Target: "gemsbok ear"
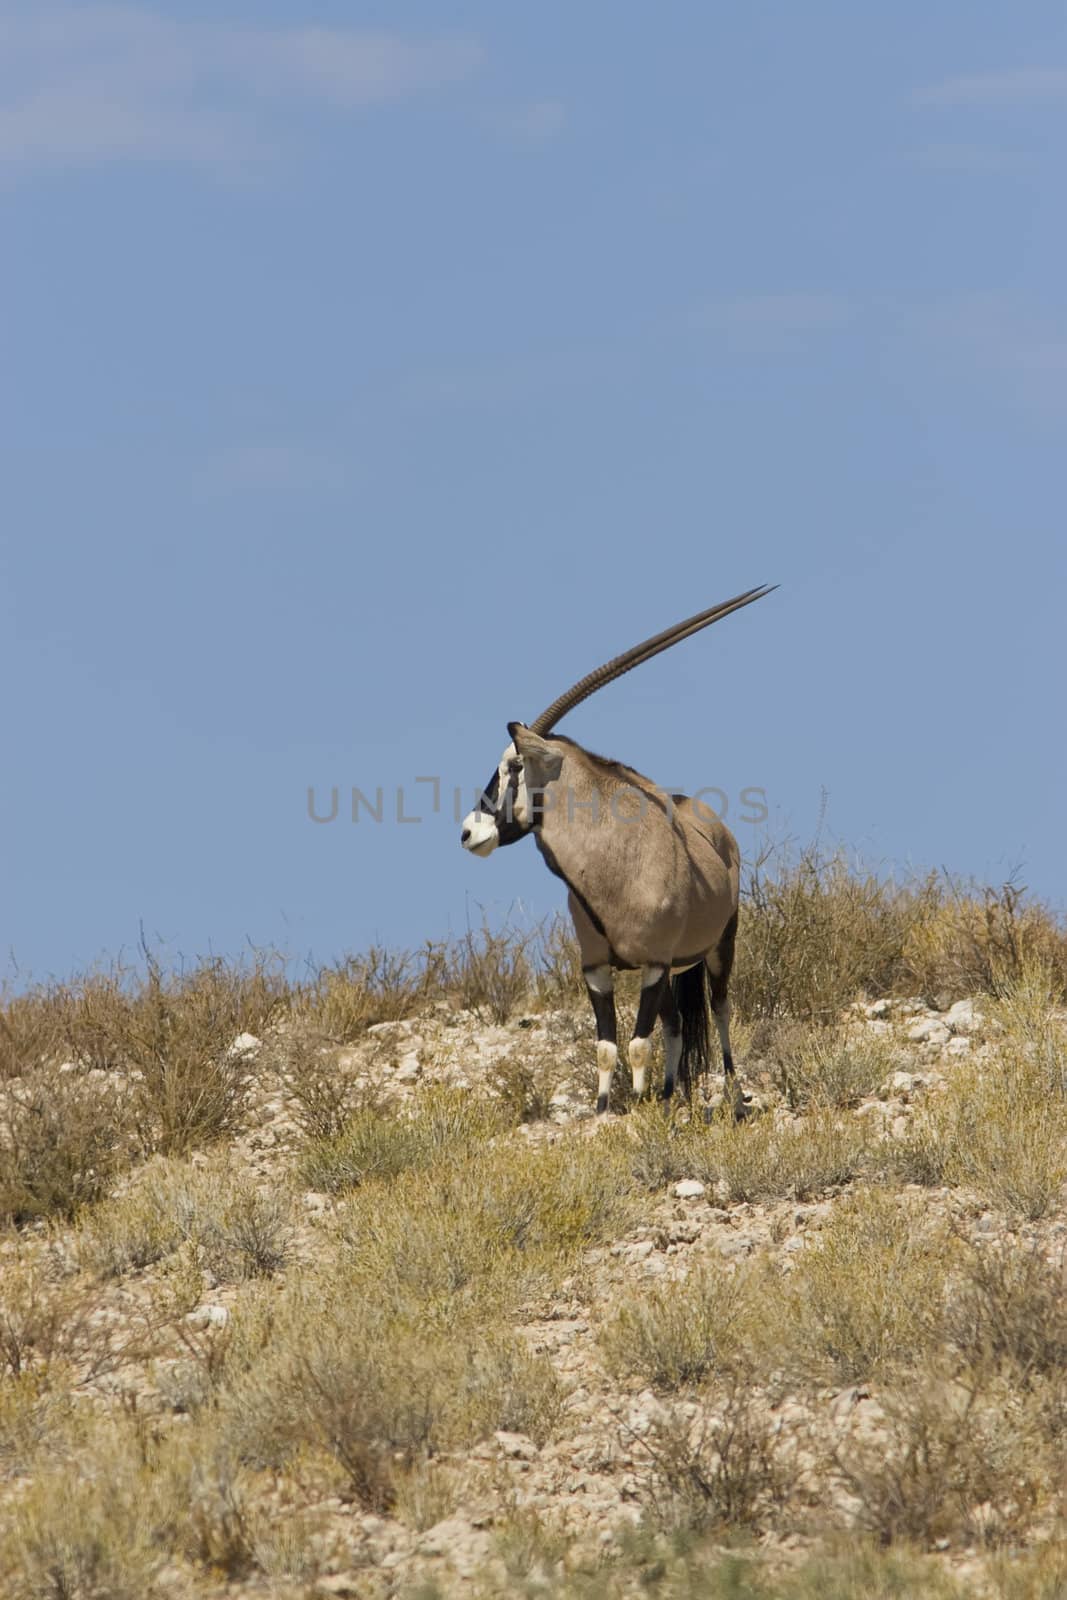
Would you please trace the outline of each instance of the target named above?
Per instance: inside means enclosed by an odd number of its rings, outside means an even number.
[[[525,765],[528,788],[541,789],[560,775],[563,757],[558,746],[534,733],[522,723],[510,722],[507,728],[514,744]]]

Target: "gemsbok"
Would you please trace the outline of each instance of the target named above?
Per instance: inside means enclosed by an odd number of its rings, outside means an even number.
[[[564,715],[605,685],[684,639],[770,592],[775,586],[760,586],[683,621],[611,660],[573,685],[529,725],[509,722],[510,743],[482,796],[463,824],[461,842],[470,853],[482,857],[531,833],[550,870],[565,882],[597,1030],[598,1114],[607,1111],[617,1049],[613,970],[641,970],[640,1002],[628,1053],[635,1096],[646,1094],[652,1032],[658,1015],[663,1023],[665,1061],[662,1097],[669,1100],[678,1081],[688,1095],[709,1069],[708,992],[722,1050],[725,1077],[736,1107],[740,1105],[730,1044],[728,991],[738,920],[740,853],[733,835],[710,806],[666,792],[627,765],[591,753],[553,729]]]

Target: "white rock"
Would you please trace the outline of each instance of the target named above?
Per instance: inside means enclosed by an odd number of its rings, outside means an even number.
[[[494,1435],[495,1440],[504,1456],[513,1459],[530,1461],[535,1459],[539,1453],[538,1448],[532,1440],[521,1434],[498,1429]]]
[[[890,1000],[883,998],[867,1004],[864,1008],[867,1017],[873,1019],[885,1018],[890,1013]]]
[[[918,1043],[926,1043],[942,1046],[947,1043],[950,1036],[949,1028],[938,1018],[930,1017],[925,1017],[914,1023],[908,1029],[907,1036],[910,1041]]]
[[[969,1037],[958,1036],[950,1039],[944,1050],[945,1054],[950,1057],[962,1057],[971,1054],[971,1041]]]
[[[259,1038],[247,1032],[242,1032],[234,1039],[226,1054],[231,1058],[254,1055],[261,1049],[262,1043]]]
[[[417,1081],[421,1075],[422,1069],[417,1052],[411,1051],[400,1058],[395,1074],[396,1081],[404,1083]]]
[[[685,1179],[676,1183],[673,1187],[672,1192],[675,1197],[681,1199],[696,1199],[702,1197],[706,1191],[706,1185],[697,1179]]]
[[[976,1030],[981,1024],[981,1017],[975,1010],[974,1001],[968,998],[955,1002],[949,1009],[944,1019],[948,1027],[956,1034],[968,1034]]]
[[[185,1320],[194,1327],[225,1327],[230,1319],[230,1312],[225,1306],[218,1304],[204,1304],[188,1314]]]

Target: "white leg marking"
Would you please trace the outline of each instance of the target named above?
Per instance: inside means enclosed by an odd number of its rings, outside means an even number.
[[[609,1041],[601,1040],[597,1045],[598,1083],[598,1100],[606,1101],[610,1093],[612,1079],[617,1059],[617,1046]]]
[[[598,994],[609,994],[613,992],[613,977],[610,965],[602,965],[584,970],[584,978],[589,989]]]
[[[652,1050],[651,1039],[638,1037],[631,1040],[628,1051],[634,1091],[640,1097],[645,1092],[648,1066]]]
[[[647,988],[658,983],[664,972],[664,967],[655,965],[644,967],[642,971],[641,988]]]

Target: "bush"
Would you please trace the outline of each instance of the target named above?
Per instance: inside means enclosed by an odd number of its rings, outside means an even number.
[[[658,1284],[642,1292],[627,1294],[613,1309],[601,1329],[599,1343],[608,1369],[615,1374],[636,1377],[660,1390],[675,1390],[734,1370],[750,1361],[756,1298],[752,1290],[752,1275],[715,1261],[696,1264],[679,1280]]]
[[[71,1217],[82,1206],[100,1197],[135,1151],[134,1115],[128,1094],[85,1073],[51,1064],[40,1067],[21,1078],[0,1082],[0,1217],[19,1223],[45,1216]]]

